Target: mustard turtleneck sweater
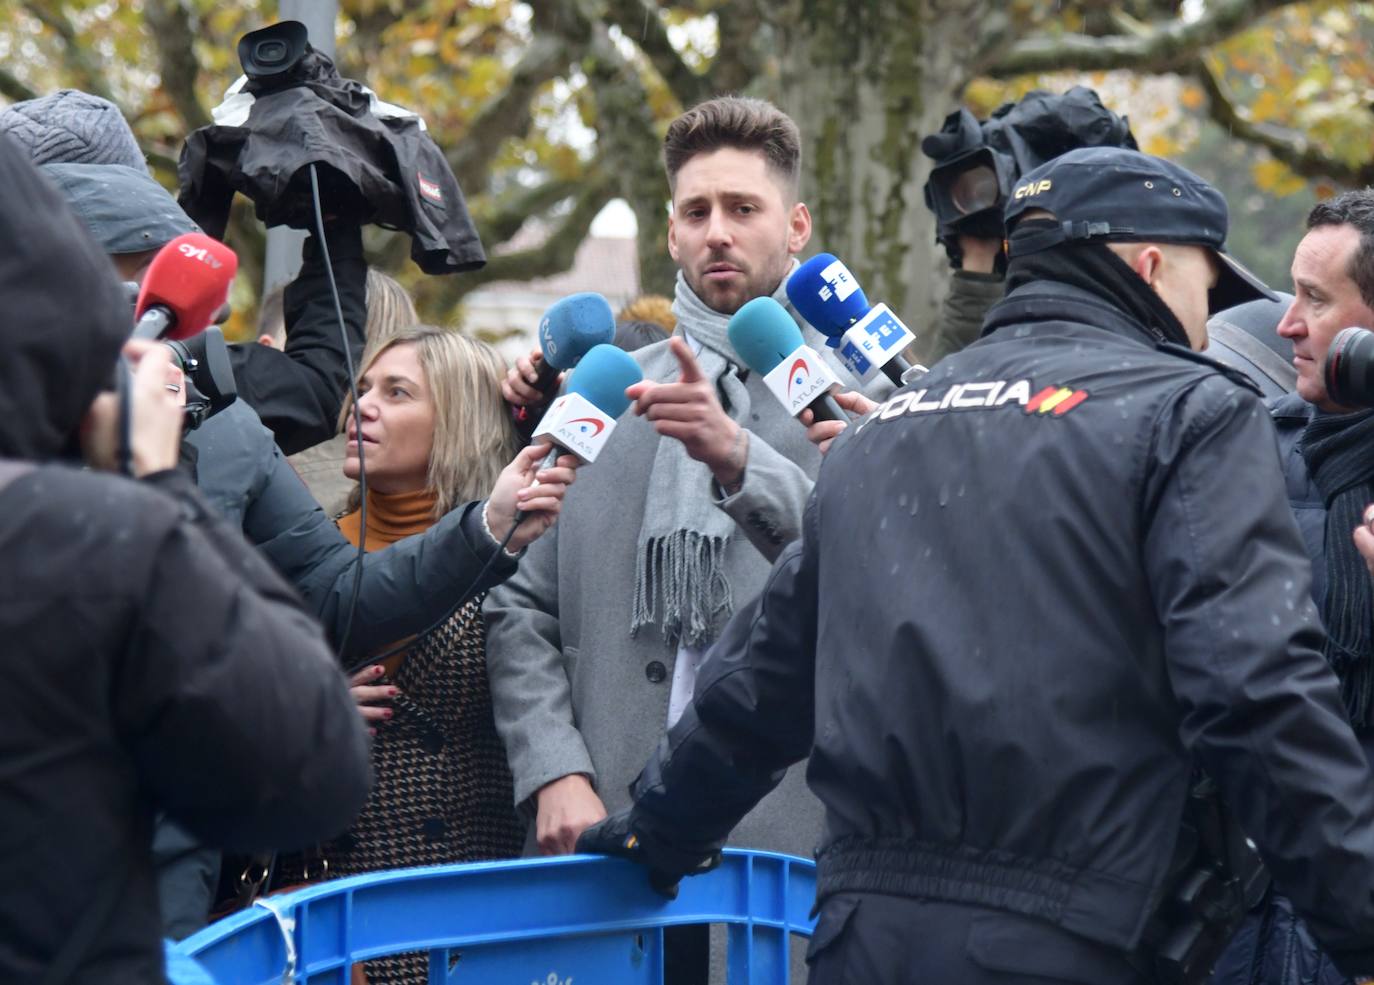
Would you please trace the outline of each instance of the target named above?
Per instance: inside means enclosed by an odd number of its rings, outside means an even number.
[[[405,537],[424,532],[435,522],[433,511],[438,495],[427,489],[402,493],[386,494],[369,489],[367,495],[367,527],[366,550],[380,550]],[[337,525],[346,538],[356,546],[360,543],[361,510],[356,510],[338,519]]]

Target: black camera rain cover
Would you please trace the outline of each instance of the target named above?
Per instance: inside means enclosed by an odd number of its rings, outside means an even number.
[[[414,116],[380,119],[372,113],[370,96],[359,82],[342,79],[329,57],[309,46],[298,64],[283,76],[248,80],[243,89],[255,97],[245,126],[211,124],[189,134],[178,163],[179,203],[208,234],[223,238],[233,194],[239,191],[254,202],[256,215],[267,225],[314,230],[315,218],[307,165],[317,163],[322,208],[326,216],[406,231],[412,236],[411,256],[425,273],[440,274],[475,269],[485,265],[486,257],[459,186],[443,154]]]
[[[1075,86],[1062,95],[1036,90],[1029,93],[1016,103],[1003,104],[982,125],[984,139],[989,146],[1010,156],[1015,160],[1019,176],[1070,150],[1084,147],[1107,146],[1138,149],[1126,117],[1120,116],[1105,107],[1095,91],[1081,86]]]

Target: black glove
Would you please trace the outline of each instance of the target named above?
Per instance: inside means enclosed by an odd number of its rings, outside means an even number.
[[[670,899],[676,899],[681,878],[710,871],[721,864],[721,856],[717,846],[687,846],[670,842],[654,835],[649,828],[633,816],[633,808],[609,816],[583,831],[576,843],[577,853],[612,855],[627,858],[645,867],[652,888]]]

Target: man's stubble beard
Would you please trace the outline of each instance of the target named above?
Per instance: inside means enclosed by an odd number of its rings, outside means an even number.
[[[743,295],[735,302],[727,301],[720,302],[708,295],[704,283],[694,283],[694,276],[685,269],[680,267],[688,285],[700,300],[715,312],[728,317],[734,314],[747,303],[760,297],[771,296],[782,282],[788,272],[792,258],[784,242],[782,257],[778,263],[776,275],[766,275],[761,279],[768,282],[762,286],[755,279],[747,279],[743,287]],[[735,262],[727,257],[712,257],[705,262],[704,267],[716,262]]]

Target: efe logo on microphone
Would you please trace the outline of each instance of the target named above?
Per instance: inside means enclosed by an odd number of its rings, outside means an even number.
[[[822,270],[819,276],[827,283],[817,291],[822,300],[828,302],[833,297],[842,302],[846,300],[858,287],[857,282],[845,264],[837,259]]]

